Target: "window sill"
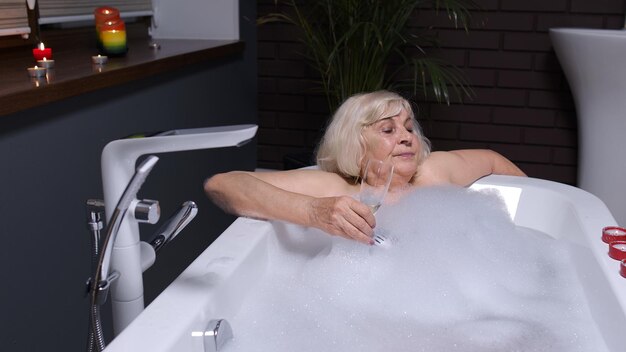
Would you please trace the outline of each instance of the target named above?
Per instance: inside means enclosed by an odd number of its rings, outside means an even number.
[[[54,68],[47,77],[39,79],[30,79],[26,69],[35,65],[30,47],[17,48],[10,51],[0,51],[0,116],[6,115],[81,94],[126,83],[177,69],[189,65],[239,54],[243,52],[244,46],[243,41],[211,40],[195,40],[165,39],[153,40],[146,35],[128,38],[128,53],[123,57],[110,57],[107,64],[99,67],[92,65],[91,56],[96,55],[95,43],[89,30],[89,35],[58,36],[46,42],[46,46],[53,48]],[[153,49],[148,45],[153,42],[160,44],[160,49]]]

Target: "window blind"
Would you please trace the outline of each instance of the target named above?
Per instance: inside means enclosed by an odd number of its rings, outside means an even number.
[[[30,33],[30,28],[28,22],[27,8],[25,0],[0,0],[0,36],[26,34]]]
[[[94,19],[93,12],[96,7],[107,6],[116,8],[120,11],[121,17],[127,17],[152,16],[152,0],[38,0],[39,6],[39,24],[45,24],[78,21],[90,20]]]

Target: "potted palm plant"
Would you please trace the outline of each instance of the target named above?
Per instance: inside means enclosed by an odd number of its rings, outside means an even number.
[[[275,0],[276,4],[281,1],[290,7],[289,11],[266,14],[259,19],[260,24],[278,21],[291,23],[301,30],[301,40],[307,50],[303,54],[311,66],[319,75],[319,84],[327,98],[331,112],[346,98],[357,93],[382,89],[405,91],[410,88],[414,94],[421,92],[425,96],[432,96],[439,102],[449,103],[453,92],[456,96],[471,95],[471,90],[462,72],[454,66],[428,55],[425,48],[436,46],[437,42],[429,31],[411,32],[408,26],[411,16],[418,15],[418,8],[429,5],[439,11],[445,11],[450,19],[458,26],[467,30],[470,16],[469,9],[476,6],[472,0],[315,0]],[[417,55],[407,55],[408,48],[414,48]]]

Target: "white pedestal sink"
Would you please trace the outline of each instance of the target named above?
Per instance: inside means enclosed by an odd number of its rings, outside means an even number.
[[[570,86],[574,99],[578,118],[579,148],[578,187],[597,195],[608,207],[620,225],[626,226],[626,141],[624,137],[626,133],[626,31],[620,30],[563,28],[552,28],[550,34],[553,46]]]

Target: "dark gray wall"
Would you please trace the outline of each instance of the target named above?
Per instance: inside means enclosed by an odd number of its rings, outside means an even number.
[[[80,96],[0,118],[0,351],[81,351],[85,349],[88,317],[88,299],[84,297],[84,283],[90,274],[90,242],[85,220],[85,201],[89,198],[102,198],[100,155],[103,147],[110,141],[140,131],[151,131],[257,122],[256,45],[256,28],[250,20],[256,18],[256,7],[253,1],[241,1],[241,36],[247,46],[242,56],[209,62],[125,85]],[[151,301],[165,287],[233,221],[233,217],[225,215],[208,201],[202,190],[203,180],[214,173],[234,169],[253,169],[256,165],[256,142],[239,148],[163,154],[138,196],[160,200],[162,208],[162,220],[158,225],[141,226],[142,238],[146,239],[185,200],[194,200],[199,206],[198,217],[157,258],[157,263],[145,273],[146,300]]]
[[[576,111],[569,87],[552,47],[548,31],[551,27],[574,27],[619,29],[623,27],[626,2],[622,0],[561,0],[539,1],[507,0],[475,0],[481,10],[471,10],[472,21],[468,32],[456,27],[445,12],[421,7],[412,15],[409,30],[420,36],[427,27],[433,29],[427,32],[437,36],[441,48],[425,48],[427,53],[457,66],[466,74],[476,94],[472,99],[465,98],[462,104],[455,98],[450,106],[435,103],[432,99],[412,98],[418,105],[417,117],[435,150],[449,150],[469,148],[488,148],[498,151],[513,161],[530,176],[576,185],[578,149]],[[324,97],[312,82],[316,75],[299,54],[305,49],[298,41],[298,31],[291,25],[274,23],[259,27],[259,167],[282,168],[286,157],[312,151],[318,142],[330,114]],[[279,10],[289,11],[288,5],[277,9],[274,0],[257,0],[259,16]],[[421,51],[412,48],[405,53],[414,57],[422,57]]]

